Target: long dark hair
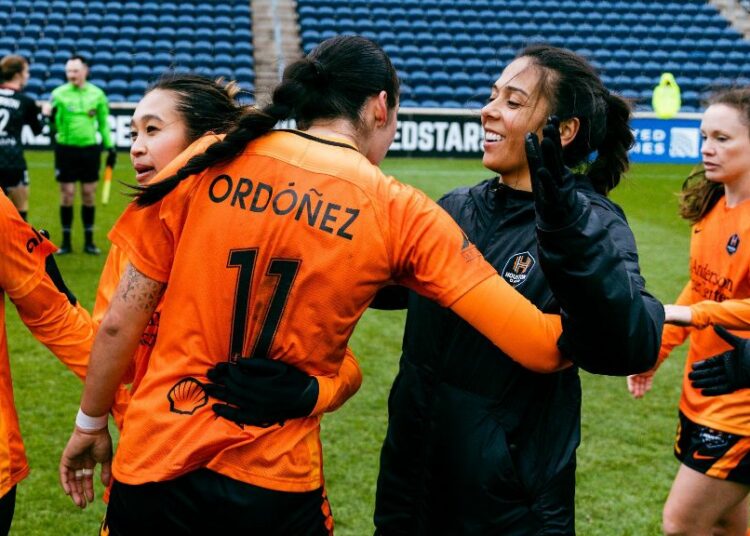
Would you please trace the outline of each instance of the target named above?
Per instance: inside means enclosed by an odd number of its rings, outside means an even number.
[[[160,200],[186,178],[214,165],[229,161],[241,153],[248,143],[270,131],[280,120],[295,119],[300,128],[307,129],[314,120],[344,118],[361,128],[360,112],[367,98],[385,90],[389,108],[394,108],[398,102],[399,84],[396,72],[389,58],[377,44],[365,38],[357,36],[338,36],[324,41],[304,58],[291,64],[285,69],[281,83],[273,90],[271,103],[260,108],[250,108],[240,118],[237,125],[229,131],[223,141],[213,144],[203,154],[194,156],[175,175],[164,180],[139,189],[137,204],[141,206],[150,205]]]
[[[172,92],[176,110],[186,125],[188,141],[192,142],[208,132],[219,134],[227,132],[236,124],[240,117],[244,108],[236,99],[240,91],[240,87],[233,80],[225,84],[222,79],[214,80],[197,75],[168,72],[163,75],[148,87],[145,94],[157,90],[168,91]]]
[[[563,121],[576,117],[580,123],[579,130],[573,141],[564,148],[564,162],[569,167],[576,167],[586,162],[592,152],[597,151],[597,158],[587,166],[586,174],[596,190],[605,195],[618,184],[629,165],[628,151],[635,141],[629,125],[631,114],[630,105],[619,96],[610,93],[605,87],[593,67],[582,57],[570,51],[549,45],[540,44],[529,46],[518,53],[517,58],[527,57],[543,71],[539,88],[540,94],[550,102],[550,115],[556,115]]]
[[[681,217],[694,224],[703,218],[715,205],[725,193],[723,184],[708,180],[705,176],[705,171],[702,166],[690,174],[683,184],[680,200],[679,212]],[[722,104],[733,108],[738,111],[741,122],[750,128],[750,88],[732,88],[718,92],[708,99],[708,105]]]

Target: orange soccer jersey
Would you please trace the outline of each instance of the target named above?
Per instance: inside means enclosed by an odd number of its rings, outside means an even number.
[[[145,376],[128,409],[113,468],[117,480],[132,484],[165,480],[203,466],[236,479],[276,490],[301,491],[314,489],[322,485],[319,417],[299,419],[266,429],[239,426],[215,417],[202,387],[208,367],[239,355],[283,360],[313,375],[333,376],[339,369],[353,328],[380,286],[395,282],[414,289],[447,307],[495,273],[447,214],[422,193],[385,175],[352,147],[338,141],[315,138],[303,133],[280,131],[256,140],[234,161],[185,180],[159,203],[143,209],[129,208],[109,236],[126,254],[135,267],[149,278],[168,283],[164,297],[159,335]],[[521,313],[515,301],[500,305]],[[559,335],[559,322],[552,334]]]
[[[345,360],[338,374],[333,377],[318,377],[319,389],[318,401],[311,414],[315,415],[335,410],[356,393],[361,385],[362,377],[361,370],[351,350],[347,348]],[[112,244],[100,277],[92,318],[97,326],[101,323],[128,263],[128,258],[117,245]],[[135,391],[147,369],[149,358],[157,337],[163,300],[161,300],[142,335],[131,366],[122,381],[131,384],[131,392]],[[189,156],[200,153],[214,143],[221,140],[223,136],[210,134],[197,139],[183,154],[168,165],[155,177],[155,181],[174,174],[187,160]],[[119,425],[130,399],[127,393],[121,389],[116,398],[113,412]]]
[[[722,308],[710,307],[710,302],[721,302],[732,299],[750,298],[750,208],[747,201],[733,208],[727,208],[723,197],[710,212],[693,227],[691,238],[690,261],[690,281],[676,302],[683,305],[698,304],[694,308],[697,324],[720,323],[724,319],[731,317],[731,312],[722,312]],[[695,329],[667,325],[664,329],[660,359],[665,358],[672,349],[690,336],[690,345],[682,389],[680,408],[683,413],[696,423],[727,432],[746,436],[750,435],[750,390],[744,389],[723,396],[706,397],[692,387],[687,377],[692,363],[721,353],[731,348],[710,329]],[[713,309],[717,314],[713,322],[707,318]]]
[[[89,315],[80,306],[72,306],[64,293],[60,292],[45,271],[46,258],[57,249],[54,245],[20,218],[16,210],[4,194],[0,193],[0,309],[0,496],[5,495],[13,486],[27,475],[29,469],[25,455],[14,404],[5,326],[4,294],[7,294],[18,310],[20,317],[38,340],[43,343],[80,377],[84,377],[93,335],[93,326]]]

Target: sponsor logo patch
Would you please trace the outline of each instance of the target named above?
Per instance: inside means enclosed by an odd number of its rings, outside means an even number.
[[[536,263],[534,257],[528,251],[520,253],[516,253],[509,258],[504,267],[501,274],[504,279],[511,285],[515,287],[523,283],[528,277],[532,271]]]

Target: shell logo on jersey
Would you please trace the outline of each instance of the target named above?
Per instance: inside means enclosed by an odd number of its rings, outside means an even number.
[[[520,253],[517,253],[511,256],[506,263],[502,271],[501,275],[509,284],[515,287],[523,283],[528,278],[536,263],[534,258],[528,251]]]
[[[726,246],[727,251],[731,256],[738,250],[740,241],[739,236],[735,233],[730,237],[728,242]]]

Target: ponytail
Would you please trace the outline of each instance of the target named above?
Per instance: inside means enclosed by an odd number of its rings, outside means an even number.
[[[619,184],[622,176],[627,170],[629,166],[628,151],[633,145],[634,137],[629,124],[631,113],[629,104],[618,96],[607,93],[605,99],[607,109],[605,133],[601,143],[597,146],[592,146],[597,152],[597,156],[586,173],[596,191],[605,195]]]
[[[563,156],[565,165],[571,168],[588,165],[587,176],[597,192],[606,195],[619,183],[628,166],[628,151],[634,140],[629,124],[631,110],[627,102],[607,90],[593,67],[582,57],[568,50],[545,44],[537,44],[524,48],[516,57],[528,57],[542,72],[539,88],[540,93],[550,104],[550,115],[556,115],[562,122],[574,118],[579,119],[579,128],[575,137],[564,149]],[[593,163],[588,164],[589,156],[596,151],[597,156]]]
[[[281,82],[273,92],[271,103],[261,108],[253,108],[245,111],[223,140],[212,145],[203,154],[194,156],[175,175],[157,183],[137,188],[136,202],[140,207],[156,203],[175,188],[183,180],[212,166],[230,161],[240,154],[247,144],[271,131],[280,120],[295,119],[299,128],[308,129],[315,120],[344,118],[359,128],[361,122],[360,113],[367,98],[385,90],[389,107],[394,109],[398,101],[399,85],[396,71],[385,52],[374,42],[360,36],[339,36],[324,41],[306,57],[291,64],[285,70]]]

